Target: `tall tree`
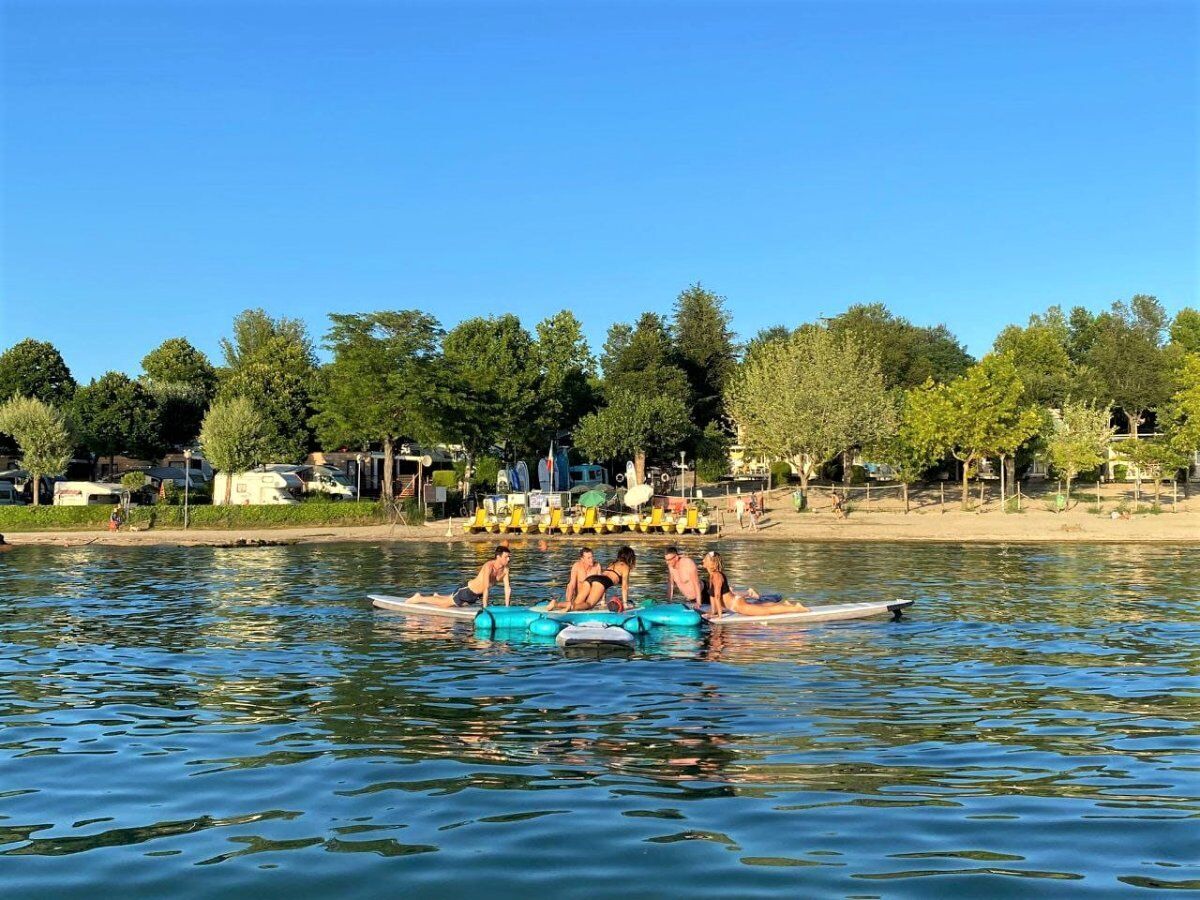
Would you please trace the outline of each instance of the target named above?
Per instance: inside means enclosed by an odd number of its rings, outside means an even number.
[[[540,445],[546,445],[564,431],[571,431],[583,416],[595,408],[597,401],[595,384],[596,366],[579,320],[570,310],[564,310],[538,323],[536,347],[541,377],[536,406],[536,421]]]
[[[962,465],[962,505],[968,506],[968,481],[974,467],[989,455],[1012,454],[1023,443],[1038,432],[1043,420],[1041,411],[1025,399],[1025,389],[1009,354],[990,354],[961,376],[946,384],[929,383],[908,395],[908,421],[921,439],[951,453]]]
[[[600,410],[584,417],[575,431],[574,437],[575,445],[594,459],[612,460],[632,456],[639,484],[644,481],[646,460],[650,456],[669,454],[688,440],[692,426],[686,405],[679,397],[668,394],[656,394],[619,388],[609,393],[607,405]]]
[[[927,471],[944,456],[945,450],[939,436],[923,426],[911,399],[921,388],[911,388],[899,396],[899,406],[896,429],[867,449],[872,457],[891,466],[902,487],[902,494],[906,515],[910,510],[909,490],[911,486],[922,479]]]
[[[193,346],[186,338],[172,338],[165,341],[142,359],[143,383],[155,398],[159,412],[160,428],[164,442],[173,447],[181,447],[196,440],[204,413],[216,394],[218,379],[216,371],[204,354]]]
[[[688,378],[679,363],[665,320],[657,314],[648,312],[641,315],[634,327],[615,325],[610,329],[601,362],[605,392],[625,390],[670,394],[684,400],[685,404],[690,400]]]
[[[1046,408],[1059,408],[1072,393],[1078,390],[1078,374],[1068,352],[1066,330],[1044,322],[1034,316],[1026,327],[1011,325],[1002,330],[995,340],[993,348],[999,354],[1010,354],[1030,401]]]
[[[944,325],[921,327],[893,314],[881,303],[854,305],[828,323],[829,330],[836,336],[852,333],[879,356],[881,369],[887,388],[905,388],[917,386],[929,379],[940,382],[961,375],[972,363],[971,357]]]
[[[1166,324],[1166,316],[1161,304],[1152,296],[1136,295],[1129,303],[1115,302],[1110,311],[1098,316],[1091,327],[1090,344],[1085,360],[1097,395],[1109,401],[1121,410],[1127,422],[1130,435],[1135,438],[1148,410],[1156,407],[1168,398],[1172,384],[1170,358],[1164,349],[1162,339]]]
[[[0,401],[16,396],[35,398],[62,408],[71,400],[77,385],[59,351],[50,343],[26,338],[14,345],[0,355]]]
[[[506,444],[510,452],[532,450],[537,431],[533,422],[540,382],[537,352],[532,338],[515,315],[506,314],[496,317],[467,319],[449,331],[442,342],[447,374],[458,396],[454,412],[449,417],[450,426],[463,444],[475,455],[495,444]]]
[[[1108,409],[1081,401],[1067,401],[1062,406],[1059,414],[1052,417],[1052,425],[1045,439],[1047,454],[1052,467],[1065,480],[1066,498],[1069,503],[1072,484],[1079,474],[1099,467],[1107,457],[1107,450],[1115,430],[1111,425],[1111,417]]]
[[[251,399],[242,395],[215,401],[205,415],[200,431],[199,442],[205,457],[213,467],[224,474],[224,504],[230,504],[233,475],[247,471],[263,460],[268,438],[261,415]]]
[[[153,396],[143,385],[120,372],[110,372],[77,389],[72,409],[83,445],[97,457],[109,457],[111,475],[114,471],[114,457],[118,454],[125,454],[144,459],[154,459],[163,452],[164,446],[159,426],[158,410]]]
[[[748,358],[764,346],[779,341],[785,341],[791,336],[792,330],[782,324],[760,329],[747,343],[744,350],[743,358]]]
[[[312,397],[317,385],[317,368],[312,343],[302,322],[284,317],[275,320],[260,309],[246,310],[234,319],[233,338],[221,340],[227,368],[222,372],[218,397],[225,399],[239,396],[249,398],[264,421],[264,454],[270,461],[301,462],[314,444],[309,423],[312,412]]]
[[[720,417],[723,405],[722,394],[736,366],[737,350],[731,325],[732,318],[726,307],[726,298],[705,289],[697,282],[679,294],[675,302],[671,333],[675,347],[675,355],[688,380],[692,396],[692,417],[699,433]]]
[[[1160,420],[1167,439],[1176,452],[1186,457],[1195,458],[1195,454],[1200,451],[1200,352],[1184,354],[1176,376],[1175,391],[1166,405]]]
[[[1177,313],[1170,326],[1170,341],[1184,352],[1194,354],[1200,353],[1200,310],[1190,307],[1185,307]]]
[[[41,480],[43,476],[61,474],[70,462],[73,444],[64,416],[53,405],[34,398],[17,395],[0,404],[0,431],[13,436],[20,450],[22,467],[29,472],[34,506],[39,506]]]
[[[324,447],[363,446],[379,441],[384,455],[384,497],[393,498],[394,445],[402,437],[428,442],[439,436],[442,413],[446,405],[438,346],[443,331],[435,318],[415,309],[358,314],[330,314],[332,325],[325,342],[335,357],[325,371],[324,388],[317,396],[314,423]]]
[[[820,465],[848,447],[874,445],[894,429],[895,411],[887,391],[877,354],[852,333],[838,334],[823,328],[802,328],[785,341],[775,341],[764,345],[744,361],[731,381],[726,398],[728,411],[739,429],[741,443],[767,456],[788,461],[800,475],[802,492],[806,495],[809,481]]]

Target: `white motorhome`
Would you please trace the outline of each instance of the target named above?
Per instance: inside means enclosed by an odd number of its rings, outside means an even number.
[[[230,488],[229,505],[281,505],[298,503],[305,488],[298,476],[291,472],[284,472],[268,468],[233,474]],[[219,471],[214,477],[212,500],[213,505],[226,505],[226,485],[230,475]]]
[[[355,492],[345,474],[332,466],[324,465],[305,465],[301,466],[277,464],[265,466],[265,470],[292,474],[299,478],[305,493],[327,495],[331,500],[354,499]]]
[[[58,506],[115,505],[128,502],[129,491],[121,485],[79,481],[63,481],[55,483],[54,490],[53,505]]]
[[[24,501],[20,492],[11,481],[0,481],[0,505],[24,505]]]

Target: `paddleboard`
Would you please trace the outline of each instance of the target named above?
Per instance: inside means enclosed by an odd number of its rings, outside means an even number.
[[[636,640],[634,635],[619,625],[589,624],[570,624],[559,631],[555,639],[556,644],[563,649],[604,648],[616,646],[629,648],[634,646]]]
[[[757,625],[836,622],[889,614],[898,619],[901,612],[914,604],[913,600],[896,599],[887,601],[834,604],[811,607],[806,611],[765,616],[750,616],[734,613],[726,613],[722,617],[708,619],[710,626],[717,627]],[[712,610],[706,606],[703,611],[707,616]]]
[[[635,487],[638,483],[635,464],[631,461],[628,461],[626,467],[625,473],[626,477],[626,487]]]
[[[560,448],[556,453],[555,472],[555,485],[554,490],[559,491],[566,491],[570,489],[569,457],[565,449]]]
[[[520,486],[517,490],[519,492],[526,492],[531,489],[530,476],[527,464],[523,461],[519,461],[516,465],[516,470],[518,479]]]
[[[473,620],[479,609],[477,606],[447,607],[421,602],[419,593],[410,598],[406,598],[390,595],[370,594],[370,598],[374,607],[393,612],[465,620]]]
[[[547,458],[543,458],[539,460],[537,469],[538,473],[539,488],[544,492],[549,492],[553,490],[549,468],[549,464]]]

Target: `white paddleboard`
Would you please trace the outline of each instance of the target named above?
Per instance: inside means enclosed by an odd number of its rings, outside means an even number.
[[[569,624],[558,633],[555,639],[557,645],[565,649],[583,647],[598,647],[605,646],[632,647],[635,643],[635,637],[621,626],[616,625],[586,624]]]
[[[432,604],[421,602],[419,594],[411,598],[404,598],[396,596],[372,594],[368,596],[376,608],[401,613],[467,620],[473,620],[479,610],[479,606],[451,607],[444,607]]]
[[[766,625],[790,623],[818,623],[850,620],[888,614],[896,616],[898,612],[912,606],[913,600],[894,599],[896,600],[825,605],[810,607],[805,611],[764,616],[750,616],[728,612],[719,618],[708,618],[708,623],[714,627],[753,625]],[[706,606],[703,611],[707,615],[712,611]]]

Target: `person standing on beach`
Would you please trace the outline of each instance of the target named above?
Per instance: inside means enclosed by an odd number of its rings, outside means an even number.
[[[707,598],[704,584],[699,575],[699,571],[695,561],[688,556],[681,554],[677,547],[669,545],[663,553],[668,572],[668,588],[667,601],[671,602],[677,588],[687,604],[696,607],[703,605]]]
[[[579,551],[579,556],[571,569],[565,593],[565,608],[569,610],[574,606],[577,597],[586,590],[586,582],[589,576],[598,574],[601,570],[600,566],[595,560],[594,553],[591,548],[585,547]],[[552,599],[546,608],[547,612],[554,611],[560,602],[556,599]]]
[[[746,505],[744,500],[739,493],[734,504],[736,520],[740,529],[744,530],[745,526],[744,522],[744,518],[746,510]]]

